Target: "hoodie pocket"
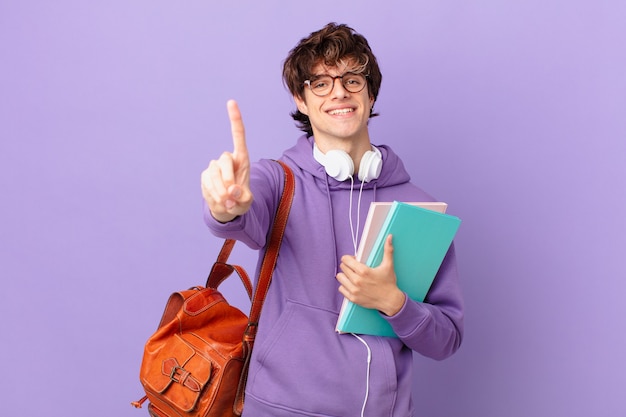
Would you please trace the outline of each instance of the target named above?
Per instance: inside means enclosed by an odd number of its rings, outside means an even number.
[[[248,381],[247,392],[258,400],[275,407],[293,410],[306,415],[327,416],[338,416],[359,415],[365,397],[367,380],[367,351],[364,345],[351,335],[339,335],[334,331],[337,318],[336,313],[288,300],[285,309],[279,319],[255,347],[255,352]]]

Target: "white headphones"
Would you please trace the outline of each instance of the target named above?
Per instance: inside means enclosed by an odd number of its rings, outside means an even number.
[[[315,160],[325,167],[326,173],[333,178],[339,181],[343,181],[351,177],[354,172],[354,163],[348,153],[342,150],[330,150],[324,155],[314,142],[313,148],[313,152]],[[363,182],[368,182],[379,177],[382,167],[382,157],[380,152],[376,147],[372,146],[372,151],[367,151],[362,157],[358,172],[358,179]]]

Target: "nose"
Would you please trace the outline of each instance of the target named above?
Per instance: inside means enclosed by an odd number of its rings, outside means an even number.
[[[334,96],[338,98],[342,98],[347,97],[349,93],[345,88],[343,84],[343,78],[338,76],[333,78],[333,87],[331,93]]]

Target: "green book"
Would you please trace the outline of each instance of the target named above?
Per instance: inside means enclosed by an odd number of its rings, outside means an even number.
[[[385,240],[389,234],[393,235],[394,257],[394,267],[399,288],[408,294],[411,299],[423,302],[462,221],[457,217],[424,208],[411,204],[394,201],[378,233],[372,230],[365,231],[376,236],[373,245],[365,263],[371,267],[376,267],[382,262]],[[354,333],[393,337],[397,337],[391,326],[378,311],[362,307],[345,299],[335,329],[341,333]]]

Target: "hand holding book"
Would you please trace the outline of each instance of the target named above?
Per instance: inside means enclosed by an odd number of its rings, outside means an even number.
[[[431,285],[459,227],[460,218],[442,213],[448,205],[444,203],[402,203],[396,201],[392,203],[372,203],[364,228],[364,231],[355,260],[365,263],[358,270],[365,269],[366,265],[373,271],[387,262],[386,267],[391,263],[399,289],[405,292],[413,300],[423,302]],[[346,297],[341,309],[336,328],[337,332],[348,332],[393,337],[397,337],[388,321],[383,318],[378,308],[374,309],[352,301],[358,299],[352,294],[352,300]],[[389,235],[393,236],[392,260],[389,262],[389,254],[386,243]]]
[[[346,255],[342,257],[340,266],[341,272],[336,276],[340,284],[339,290],[344,297],[351,302],[370,309],[377,310],[388,316],[393,316],[401,309],[405,301],[405,294],[398,287],[393,262],[393,248],[392,235],[388,235],[385,241],[382,261],[377,267],[371,268],[357,260],[355,256]]]

